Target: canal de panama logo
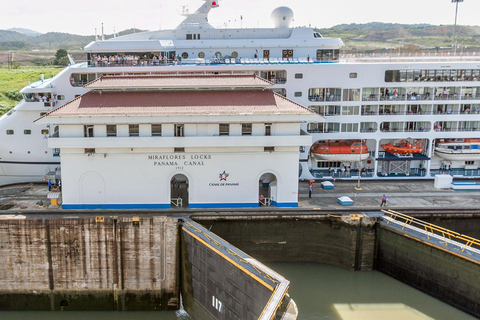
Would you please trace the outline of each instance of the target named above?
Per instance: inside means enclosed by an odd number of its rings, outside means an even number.
[[[220,181],[227,181],[227,177],[229,176],[229,173],[226,173],[224,169],[223,173],[220,173],[219,176]]]

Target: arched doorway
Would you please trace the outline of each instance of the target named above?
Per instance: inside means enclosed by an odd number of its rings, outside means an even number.
[[[271,173],[265,173],[260,176],[259,182],[259,206],[267,206],[276,205],[277,201],[277,179],[275,175]]]
[[[87,172],[80,177],[80,187],[79,189],[80,193],[79,197],[80,203],[90,205],[100,205],[105,203],[105,190],[104,181],[103,177],[99,174],[95,172]]]
[[[176,174],[171,178],[170,185],[170,192],[171,208],[180,207],[188,208],[189,204],[189,180],[185,175],[181,174]]]

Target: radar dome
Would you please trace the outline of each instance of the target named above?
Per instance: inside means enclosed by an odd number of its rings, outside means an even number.
[[[289,28],[293,20],[294,15],[292,10],[290,8],[286,7],[277,7],[271,14],[271,18],[274,22],[275,28]]]

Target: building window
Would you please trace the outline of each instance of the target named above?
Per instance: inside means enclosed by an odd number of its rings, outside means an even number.
[[[186,34],[186,40],[192,40],[193,38],[192,34]]]
[[[49,130],[47,129],[42,129],[41,132],[41,134],[46,135],[50,134],[49,133]]]
[[[41,112],[40,115],[40,117],[44,116],[47,112]]]
[[[264,147],[264,152],[273,152],[275,151],[275,147],[268,146],[270,147]]]
[[[85,153],[90,155],[95,153],[95,148],[85,148],[84,150],[84,154]]]
[[[174,127],[174,131],[175,137],[184,137],[184,124],[175,124]]]
[[[139,125],[137,124],[130,124],[129,127],[129,136],[139,136]]]
[[[301,73],[296,73],[295,75],[295,79],[303,79],[303,74]]]
[[[31,135],[31,130],[30,129],[26,129],[25,131],[24,129],[24,134],[27,135]]]
[[[349,78],[357,78],[357,73],[350,73],[349,76]]]
[[[185,148],[174,148],[174,152],[185,152]]]
[[[160,124],[152,124],[151,127],[151,132],[152,136],[161,136],[162,134],[162,125]]]
[[[63,95],[57,95],[57,99],[60,100],[65,100],[65,96]]]
[[[188,54],[187,52],[183,52],[181,56],[182,56],[182,59],[187,59],[189,55]]]
[[[6,130],[6,134],[9,135],[13,135],[14,134],[14,130]]]
[[[205,58],[205,53],[203,52],[199,52],[198,55],[199,58]]]
[[[272,124],[270,123],[265,123],[265,136],[270,136],[272,132]]]
[[[252,135],[252,124],[250,123],[246,123],[242,124],[242,135]]]
[[[117,126],[115,125],[107,125],[106,128],[107,130],[106,134],[107,132],[107,137],[112,137],[117,136]]]
[[[219,134],[220,136],[229,135],[229,124],[219,124]]]
[[[294,96],[297,97],[301,97],[302,96],[302,92],[294,92]]]
[[[84,137],[94,137],[94,126],[92,125],[84,125]]]

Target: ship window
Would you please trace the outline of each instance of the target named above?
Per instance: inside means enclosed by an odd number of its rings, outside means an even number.
[[[26,129],[25,131],[24,129],[24,134],[27,135],[31,135],[31,130],[30,129]]]
[[[317,163],[317,167],[320,168],[339,168],[341,167],[341,163],[340,162],[324,161],[320,161],[318,162]]]
[[[221,58],[222,55],[221,52],[217,51],[215,54],[216,59],[217,58]]]
[[[151,126],[151,130],[152,136],[161,136],[162,134],[162,125],[160,124],[152,124]]]
[[[186,40],[192,40],[193,38],[192,39],[192,34],[186,34]]]
[[[205,53],[203,52],[199,52],[198,55],[199,58],[205,58]]]
[[[185,152],[185,148],[174,148],[174,152]]]
[[[6,134],[9,135],[13,135],[14,134],[14,130],[6,130]]]
[[[301,73],[296,73],[295,75],[295,79],[303,79],[303,74]]]
[[[188,53],[187,52],[183,52],[182,54],[182,58],[185,59],[189,58],[188,57]]]
[[[264,152],[274,152],[275,151],[275,147],[264,147]]]
[[[200,40],[200,34],[197,34],[197,39]]]
[[[84,154],[85,153],[90,155],[95,153],[95,148],[85,148],[84,150]]]
[[[357,73],[350,73],[349,76],[349,78],[357,78]]]
[[[235,51],[231,53],[231,57],[236,58],[238,57],[238,52]]]
[[[252,124],[250,123],[246,123],[242,124],[242,135],[252,135]]]
[[[473,165],[474,163],[474,161],[465,161],[465,165]]]
[[[295,92],[294,95],[296,97],[301,97],[302,96],[302,92]]]
[[[219,124],[219,135],[221,136],[225,135],[229,135],[229,124]]]
[[[107,137],[112,137],[117,136],[117,126],[115,125],[107,125],[106,128],[107,132],[105,133],[107,133]]]
[[[130,124],[129,127],[129,136],[139,136],[139,125],[137,124]]]
[[[342,123],[341,126],[341,131],[344,132],[358,132],[358,123]],[[353,147],[355,145],[354,143]],[[357,146],[359,145],[358,143]]]

